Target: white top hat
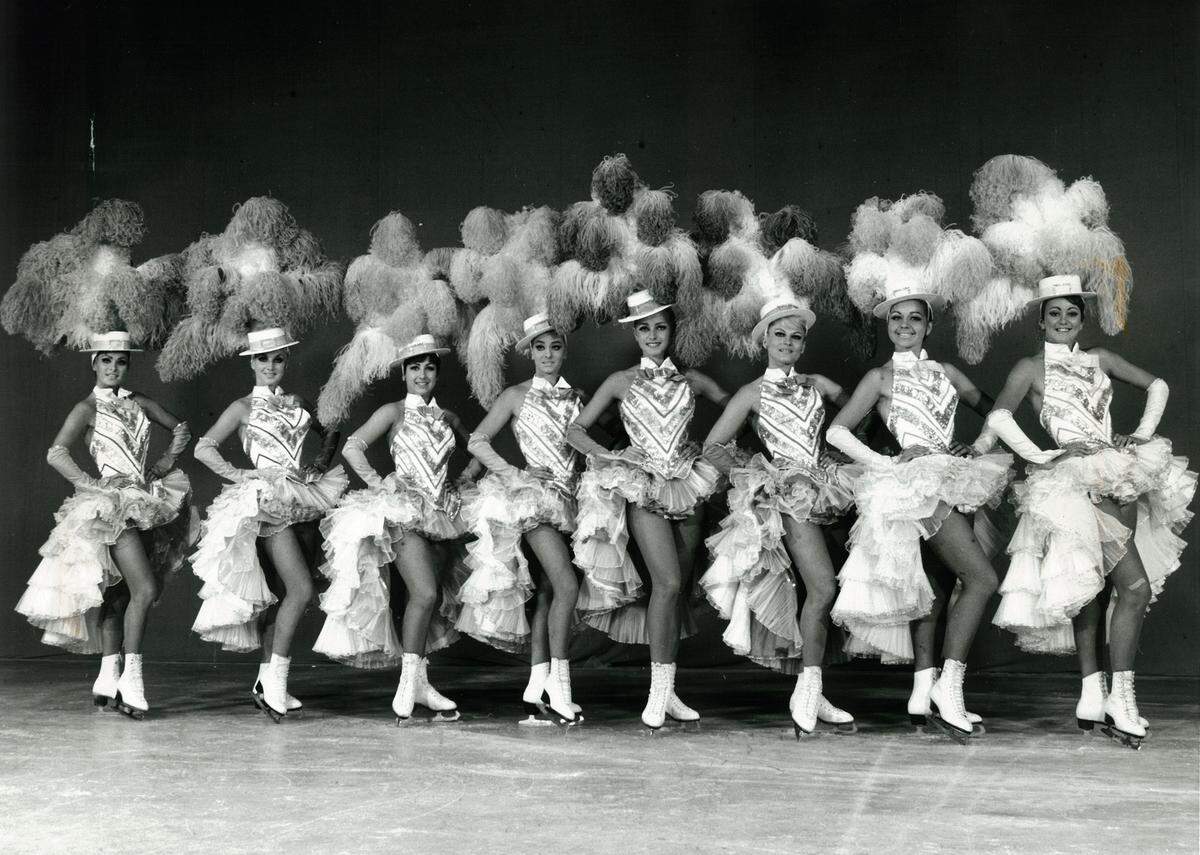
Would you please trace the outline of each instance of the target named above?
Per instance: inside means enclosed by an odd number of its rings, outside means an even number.
[[[652,296],[648,290],[640,290],[629,296],[626,301],[629,314],[617,320],[620,324],[631,323],[659,313],[673,306],[675,304],[659,304]]]
[[[786,296],[769,300],[760,311],[760,319],[751,332],[751,340],[760,341],[773,321],[788,317],[800,317],[804,323],[806,331],[812,327],[816,320],[815,313],[810,309],[807,299],[790,296]]]
[[[523,323],[523,336],[516,342],[515,349],[520,351],[529,347],[534,339],[548,332],[557,332],[545,313],[537,313],[525,319]]]
[[[946,299],[941,295],[922,289],[919,283],[914,281],[896,281],[889,279],[885,286],[885,299],[873,308],[873,315],[877,318],[884,318],[893,305],[908,300],[920,300],[926,302],[929,306],[931,311],[940,310],[946,303]]]
[[[430,334],[419,334],[407,344],[402,347],[395,362],[400,363],[413,357],[428,354],[444,355],[450,352],[450,348],[440,346],[434,336]]]
[[[298,344],[298,341],[292,340],[283,329],[276,327],[252,331],[247,334],[248,346],[246,350],[239,353],[240,356],[249,356],[283,349]]]
[[[1026,305],[1037,304],[1053,298],[1073,296],[1084,298],[1095,298],[1097,293],[1083,290],[1081,276],[1073,274],[1047,276],[1039,281],[1036,297],[1028,301]]]
[[[142,352],[142,349],[132,345],[130,334],[125,331],[111,331],[103,333],[95,334],[90,337],[90,346],[81,351],[91,353],[102,352]]]

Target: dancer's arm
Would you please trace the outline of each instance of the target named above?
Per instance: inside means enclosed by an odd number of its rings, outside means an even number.
[[[632,381],[632,373],[628,371],[619,371],[610,375],[584,407],[580,414],[568,428],[566,435],[566,442],[585,456],[615,457],[610,451],[590,437],[587,432],[613,402],[622,400]]]
[[[1133,365],[1116,354],[1102,349],[1094,349],[1091,353],[1099,357],[1101,368],[1117,379],[1148,391],[1143,414],[1136,429],[1129,435],[1129,439],[1136,443],[1144,442],[1152,438],[1164,412],[1169,395],[1169,388],[1166,382]]]
[[[860,382],[847,403],[836,416],[826,434],[826,441],[832,446],[843,452],[854,461],[872,467],[892,466],[893,458],[880,454],[871,449],[851,432],[850,428],[860,423],[877,404],[882,390],[882,369],[874,368],[869,371]]]
[[[455,485],[461,488],[473,483],[484,471],[484,465],[473,455],[455,480]],[[458,439],[459,447],[464,448],[469,452],[469,436],[461,420],[455,413],[443,410],[444,417]]]
[[[225,460],[217,447],[246,422],[249,412],[249,403],[243,398],[232,403],[222,414],[215,425],[198,440],[193,451],[194,458],[202,463],[219,476],[233,482],[241,481],[244,476],[244,470],[235,467]]]
[[[76,464],[69,451],[71,445],[79,439],[94,421],[95,405],[90,397],[73,407],[47,452],[46,458],[49,465],[76,487],[87,487],[97,483],[97,479],[84,471]]]
[[[467,446],[469,452],[490,471],[500,474],[508,474],[516,471],[517,467],[510,463],[493,448],[491,441],[513,416],[516,398],[523,397],[520,386],[514,386],[505,390],[491,407],[483,420],[469,436]]]
[[[734,458],[729,448],[748,419],[751,413],[757,411],[759,399],[759,383],[757,380],[742,386],[725,407],[722,414],[705,439],[703,445],[703,456],[723,474],[728,474],[734,463]]]
[[[343,458],[358,477],[370,487],[377,488],[381,486],[383,479],[368,461],[365,452],[370,445],[386,433],[403,414],[403,404],[391,403],[380,407],[368,420],[365,424],[349,436],[343,446],[342,453]]]

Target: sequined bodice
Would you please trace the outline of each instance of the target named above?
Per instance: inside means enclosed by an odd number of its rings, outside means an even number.
[[[920,445],[937,452],[948,453],[953,439],[954,419],[959,396],[939,362],[926,359],[893,359],[892,397],[887,422],[888,428],[902,448]]]
[[[1100,367],[1098,357],[1076,349],[1072,351],[1063,346],[1047,345],[1044,353],[1045,367],[1043,400],[1040,416],[1041,423],[1059,447],[1080,443],[1111,443],[1112,435],[1110,412],[1112,385],[1108,376]]]
[[[820,393],[810,385],[801,383],[793,376],[780,383],[765,379],[759,380],[760,399],[758,423],[758,435],[775,462],[786,461],[816,465],[820,450],[820,433],[824,418],[824,406]]]
[[[255,469],[280,468],[295,474],[300,474],[302,446],[310,428],[311,416],[294,395],[280,394],[267,396],[252,396],[250,400],[250,413],[242,435],[243,449]]]
[[[646,466],[660,473],[668,472],[677,464],[681,449],[688,439],[688,430],[695,408],[695,396],[685,377],[678,373],[648,377],[639,371],[620,405],[619,411],[632,446],[646,454]]]
[[[132,398],[104,397],[96,396],[95,401],[95,415],[89,449],[101,477],[121,475],[144,480],[145,464],[149,444],[150,422],[141,407]]]
[[[572,389],[555,389],[548,391],[531,388],[526,394],[523,404],[513,424],[513,431],[528,466],[544,468],[554,473],[555,480],[565,484],[575,476],[578,454],[565,440],[567,428],[580,413],[579,393]]]
[[[431,501],[440,506],[445,498],[448,464],[456,445],[455,434],[439,408],[426,406],[414,407],[406,406],[401,424],[393,432],[389,446],[397,476],[422,493]]]

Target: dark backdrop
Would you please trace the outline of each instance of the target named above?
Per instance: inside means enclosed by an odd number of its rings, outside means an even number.
[[[333,256],[347,260],[365,251],[372,222],[394,208],[414,219],[425,247],[457,243],[457,225],[472,206],[564,205],[587,196],[590,170],[603,154],[626,151],[648,184],[675,186],[684,224],[698,191],[740,188],[764,211],[795,201],[815,213],[826,248],[843,241],[852,209],[865,197],[933,190],[946,198],[950,220],[969,223],[967,192],[973,170],[997,152],[1039,156],[1069,180],[1090,174],[1102,182],[1112,205],[1112,225],[1126,242],[1137,281],[1129,330],[1108,345],[1171,383],[1172,397],[1161,429],[1195,462],[1200,456],[1192,415],[1197,405],[1197,319],[1196,4],[1189,2],[921,2],[392,4],[138,4],[42,2],[4,5],[0,17],[4,48],[0,271],[12,272],[25,247],[75,223],[99,197],[137,199],[145,208],[150,233],[135,259],[181,249],[202,232],[223,229],[234,203],[266,192],[284,200]],[[0,338],[0,444],[5,456],[0,507],[0,656],[48,655],[34,631],[13,610],[67,485],[44,464],[45,448],[72,404],[90,388],[86,358],[68,355],[43,360],[23,340]],[[1194,546],[1144,628],[1141,672],[1198,674],[1194,620],[1200,598]],[[251,381],[243,363],[229,359],[195,382],[163,386],[146,356],[136,360],[129,381],[202,429]],[[197,606],[195,578],[187,574],[173,582],[153,616],[146,650],[151,656],[209,660],[223,656],[188,631]],[[574,338],[567,376],[589,390],[635,355],[633,344],[614,329],[588,329]],[[344,321],[309,337],[289,369],[288,388],[315,395],[350,328]],[[1031,320],[1007,332],[972,377],[994,395],[1014,360],[1038,347]],[[831,324],[821,324],[811,340],[808,365],[850,385],[864,372]],[[981,629],[975,658],[990,666],[1070,669],[1071,661],[1024,658],[991,626]],[[463,374],[451,365],[438,398],[474,424],[482,410],[463,395]],[[688,663],[729,661],[712,624],[706,634],[684,645]],[[1115,424],[1128,431],[1141,413],[1143,394],[1122,388],[1114,405]],[[755,365],[714,360],[707,368],[730,388],[751,378]],[[352,423],[402,390],[394,378],[379,385],[353,414]],[[203,507],[217,490],[216,479],[186,460]],[[315,610],[305,621],[296,656],[305,657],[319,624]],[[952,358],[952,330],[941,328],[930,345],[943,358]],[[461,657],[493,656],[478,645],[455,647]],[[979,419],[965,414],[961,430],[972,436]]]

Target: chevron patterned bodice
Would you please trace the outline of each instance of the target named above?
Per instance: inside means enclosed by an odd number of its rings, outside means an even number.
[[[110,393],[95,396],[95,419],[89,446],[89,450],[102,477],[121,475],[143,481],[149,442],[151,424],[141,407],[131,397],[118,397]]]
[[[442,506],[445,495],[449,460],[456,446],[455,434],[437,406],[406,406],[401,423],[393,432],[389,446],[397,476],[422,493],[433,503]]]
[[[669,473],[678,462],[680,450],[688,438],[688,430],[695,408],[695,396],[685,376],[674,372],[666,376],[646,377],[640,370],[618,408],[632,446],[642,451],[647,457],[647,467],[661,474]]]
[[[887,422],[888,428],[902,448],[919,445],[940,453],[949,453],[954,431],[954,421],[958,398],[957,393],[939,362],[927,359],[923,350],[919,360],[908,354],[896,354],[892,362],[893,373],[892,396]]]
[[[301,458],[302,446],[310,428],[311,416],[294,395],[282,393],[275,395],[252,395],[250,401],[251,409],[242,436],[244,450],[255,469],[280,468],[298,475],[301,470]]]
[[[1044,392],[1040,418],[1042,424],[1057,445],[1063,447],[1080,443],[1111,443],[1112,437],[1110,410],[1112,387],[1110,379],[1100,366],[1098,357],[1076,349],[1072,351],[1065,346],[1047,343],[1045,347],[1044,358],[1045,363]]]
[[[824,419],[824,407],[821,395],[813,386],[799,383],[794,375],[780,383],[764,378],[759,381],[760,399],[758,425],[758,435],[775,462],[786,461],[815,465],[818,461],[820,449],[820,434]]]
[[[578,454],[565,440],[567,428],[580,413],[580,393],[572,389],[546,391],[531,388],[527,393],[518,415],[513,424],[513,431],[527,464],[534,467],[542,467],[554,473],[555,481],[564,485],[573,478],[577,467]]]

